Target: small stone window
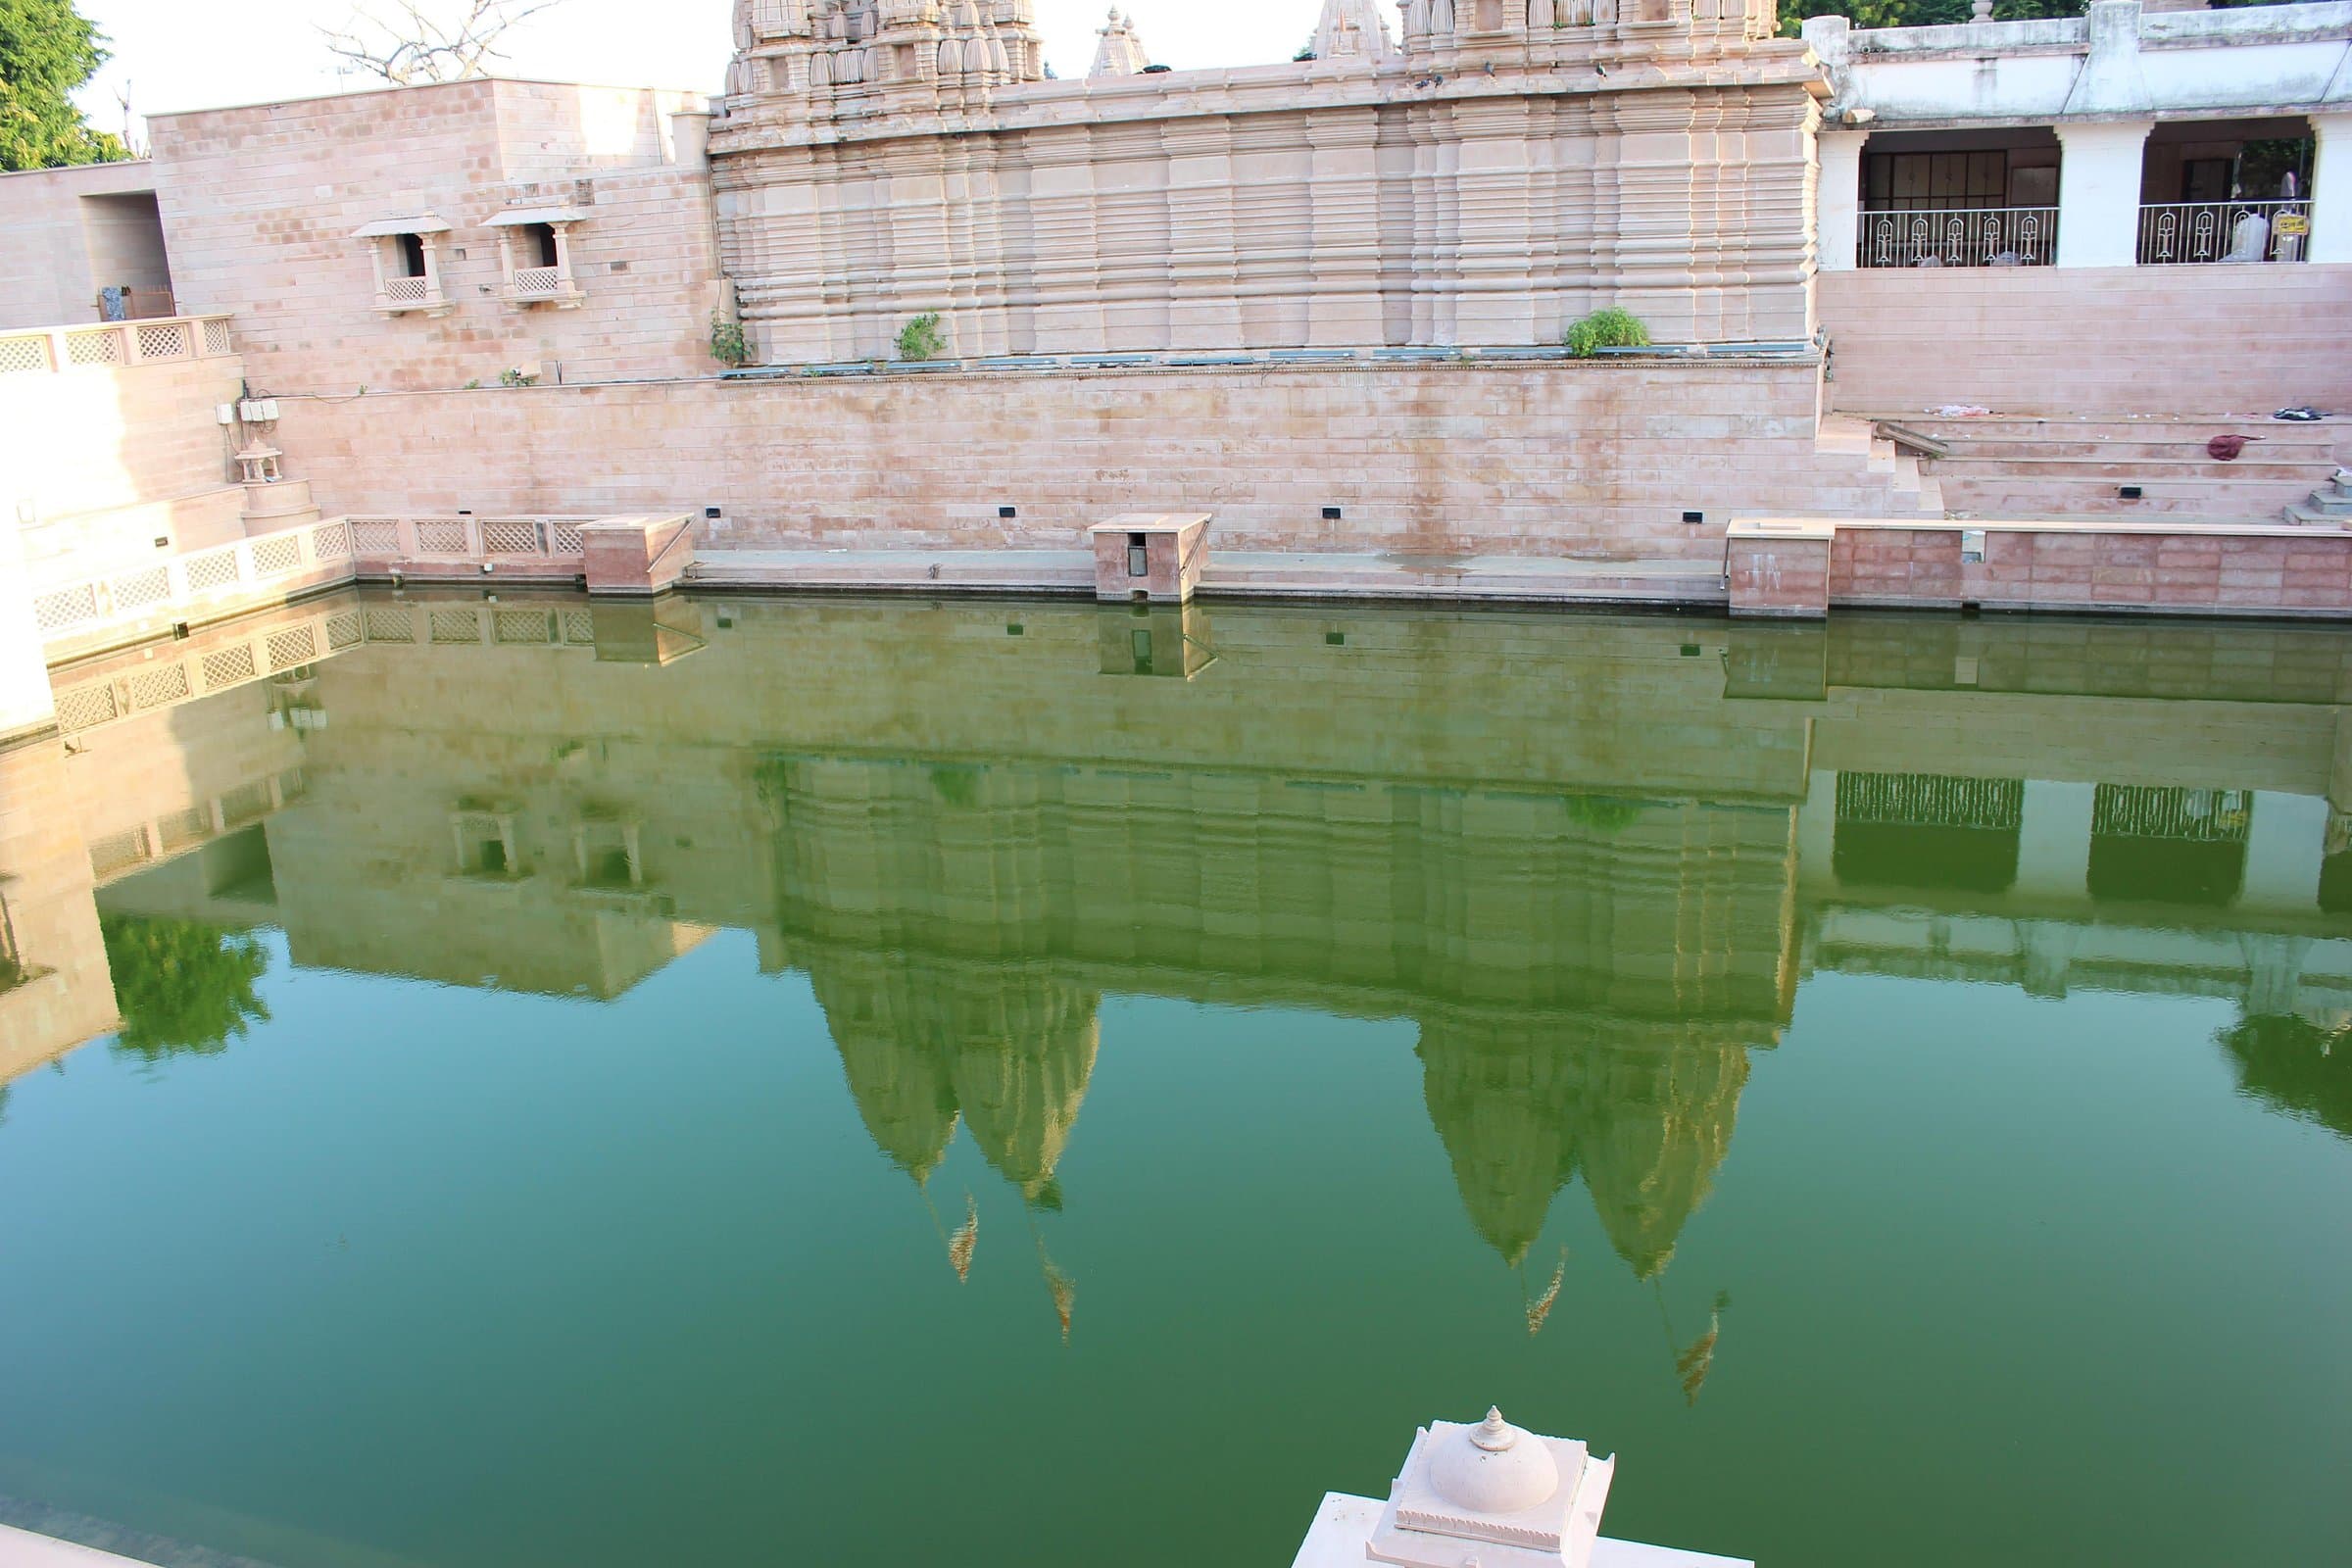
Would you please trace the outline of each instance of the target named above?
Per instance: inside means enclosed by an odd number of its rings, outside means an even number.
[[[505,298],[517,307],[552,305],[562,309],[577,306],[584,296],[574,276],[571,258],[572,227],[586,216],[575,208],[524,207],[503,211],[488,221],[500,236],[502,272]]]
[[[520,860],[515,835],[515,820],[514,811],[478,807],[466,807],[451,815],[456,872],[462,876],[503,880],[516,879],[526,874]]]
[[[573,846],[578,884],[583,888],[612,892],[642,889],[645,879],[639,824],[635,820],[601,814],[588,814],[575,827]]]
[[[440,242],[450,226],[429,214],[414,218],[384,220],[356,231],[354,237],[368,244],[374,272],[376,308],[388,314],[446,311],[450,306],[441,277]]]

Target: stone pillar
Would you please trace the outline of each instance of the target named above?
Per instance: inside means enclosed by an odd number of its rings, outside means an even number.
[[[1730,612],[1735,616],[1822,617],[1827,615],[1836,527],[1827,519],[1736,519],[1727,530],[1727,570]]]
[[[2307,241],[2306,258],[2311,263],[2352,263],[2352,113],[2315,114],[2309,118],[2315,142],[2310,209],[2312,228]]]
[[[2027,780],[2024,785],[2015,894],[2037,900],[2079,904],[2085,901],[2096,788],[2094,784]]]
[[[1816,264],[1819,270],[1842,270],[1856,268],[1859,233],[1859,166],[1868,131],[1823,129],[1817,134]]]
[[[2062,146],[2056,265],[2063,268],[2125,267],[2135,265],[2144,146],[2153,122],[2139,120],[2059,124],[2054,128]]]
[[[41,634],[34,616],[31,586],[23,558],[21,534],[13,519],[0,518],[0,741],[48,728],[56,721]]]
[[[1836,800],[1838,774],[1834,771],[1816,769],[1809,774],[1807,796],[1798,808],[1795,832],[1798,885],[1809,891],[1830,890],[1836,886],[1834,861],[1837,819]]]
[[[2317,910],[2329,812],[2325,798],[2259,791],[2255,795],[2239,901],[2240,905],[2284,912],[2312,913]]]

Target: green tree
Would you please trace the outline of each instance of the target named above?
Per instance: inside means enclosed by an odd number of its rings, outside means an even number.
[[[269,1021],[270,1013],[254,988],[269,966],[267,952],[255,937],[193,921],[127,915],[102,916],[102,935],[123,1023],[115,1043],[118,1050],[154,1059],[181,1052],[208,1054],[221,1050],[230,1038],[243,1036],[251,1020]]]
[[[90,79],[109,57],[103,36],[70,0],[0,0],[0,171],[18,171],[124,160],[131,155],[119,137],[91,128],[69,95]]]

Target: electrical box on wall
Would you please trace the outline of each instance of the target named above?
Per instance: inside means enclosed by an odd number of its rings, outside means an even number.
[[[276,421],[280,416],[276,399],[246,399],[238,405],[239,417],[246,423],[267,423]]]
[[[230,403],[220,403],[217,409],[217,422],[223,427],[234,424],[237,419],[236,406]]]

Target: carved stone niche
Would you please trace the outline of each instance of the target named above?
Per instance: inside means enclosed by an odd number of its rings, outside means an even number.
[[[1409,1568],[1588,1568],[1615,1468],[1615,1458],[1594,1458],[1582,1441],[1538,1436],[1513,1426],[1494,1409],[1478,1424],[1435,1422],[1418,1433],[1365,1549],[1367,1560]]]

